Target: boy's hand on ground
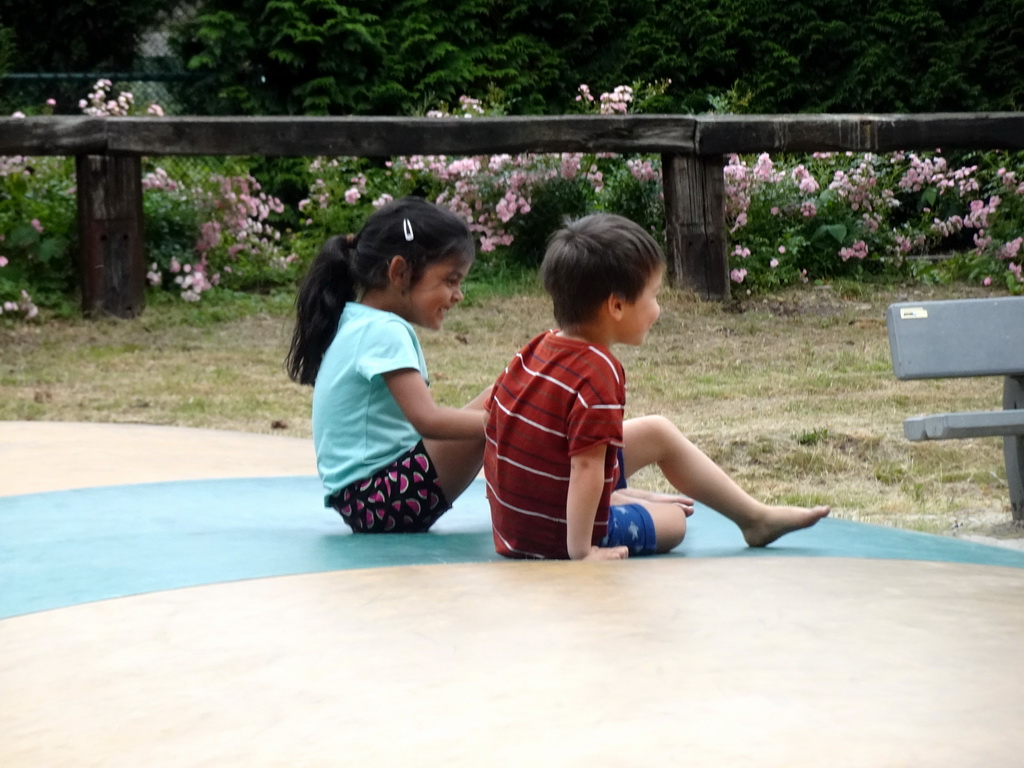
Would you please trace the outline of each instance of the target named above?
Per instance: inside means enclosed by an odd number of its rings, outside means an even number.
[[[590,551],[582,560],[614,560],[627,559],[629,554],[628,548],[624,546],[610,547],[604,547],[592,546]]]

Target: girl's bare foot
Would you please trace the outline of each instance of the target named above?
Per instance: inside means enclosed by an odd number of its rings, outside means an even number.
[[[749,547],[764,547],[787,533],[810,527],[829,514],[830,508],[826,506],[819,506],[811,508],[779,506],[767,506],[764,514],[760,519],[740,528]]]

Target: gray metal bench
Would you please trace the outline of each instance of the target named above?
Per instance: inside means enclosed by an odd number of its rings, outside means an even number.
[[[1003,410],[936,414],[905,419],[904,426],[906,437],[912,441],[1002,436],[1013,520],[1024,522],[1024,297],[995,298],[896,303],[889,306],[886,319],[894,374],[900,380],[989,376],[1004,376]]]

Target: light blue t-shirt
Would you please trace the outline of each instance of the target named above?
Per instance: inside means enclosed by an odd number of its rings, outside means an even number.
[[[421,437],[404,415],[388,389],[382,374],[402,369],[417,369],[427,380],[427,368],[417,336],[412,326],[398,315],[350,301],[345,306],[336,335],[324,356],[315,382],[312,405],[312,429],[319,474],[326,492],[325,504],[332,494],[386,466],[418,443]]]

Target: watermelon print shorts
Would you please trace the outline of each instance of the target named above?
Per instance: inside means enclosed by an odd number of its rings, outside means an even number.
[[[356,482],[334,494],[329,502],[355,533],[398,533],[425,532],[451,507],[437,481],[437,474],[423,443],[421,442],[408,452],[367,478]]]

